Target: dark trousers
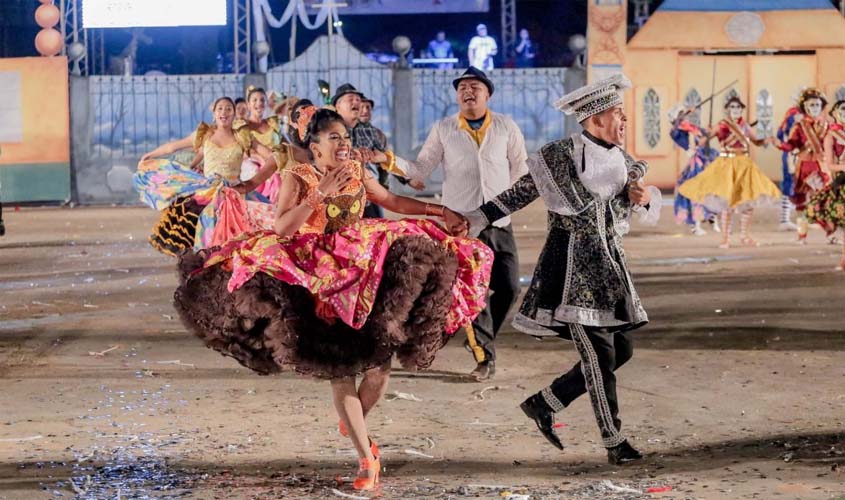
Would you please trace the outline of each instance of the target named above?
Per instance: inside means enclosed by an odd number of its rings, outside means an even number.
[[[495,360],[495,352],[494,341],[497,334],[505,320],[510,309],[518,297],[520,289],[519,280],[519,267],[516,242],[513,234],[512,225],[499,228],[492,225],[483,230],[478,239],[494,251],[494,261],[492,267],[487,306],[472,323],[474,332],[468,334],[474,337],[474,342],[483,349],[485,359],[481,359],[476,355],[476,361]]]
[[[581,359],[570,370],[553,381],[551,385],[541,391],[542,397],[553,411],[559,411],[568,406],[581,395],[588,392],[601,434],[604,445],[609,448],[621,443],[626,439],[621,433],[621,421],[618,416],[619,410],[616,388],[616,377],[614,371],[631,359],[633,352],[633,340],[631,332],[607,332],[606,330],[574,324],[555,329],[561,337],[572,340]]]

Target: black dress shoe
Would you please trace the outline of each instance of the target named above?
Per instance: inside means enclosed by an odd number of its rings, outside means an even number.
[[[0,220],[0,236],[6,235],[5,234],[5,226],[2,220]]]
[[[520,407],[527,416],[535,421],[538,428],[546,439],[558,449],[563,450],[564,446],[559,438],[556,434],[553,428],[554,422],[554,413],[550,410],[540,394],[535,394],[521,403]]]
[[[629,444],[627,440],[614,447],[607,449],[608,461],[610,464],[617,465],[621,465],[642,459],[643,455]]]
[[[479,382],[491,379],[495,374],[495,362],[491,360],[489,360],[478,363],[476,368],[470,373],[470,376]]]

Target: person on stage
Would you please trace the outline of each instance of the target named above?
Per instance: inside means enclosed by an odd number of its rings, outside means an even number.
[[[365,418],[386,391],[393,355],[408,369],[426,369],[453,332],[470,321],[484,308],[493,253],[479,241],[450,235],[434,221],[418,219],[391,220],[362,218],[364,203],[367,199],[399,214],[440,217],[455,234],[466,233],[466,220],[446,207],[395,195],[384,189],[360,163],[350,159],[352,148],[350,132],[342,117],[330,109],[317,110],[307,127],[306,142],[313,160],[285,170],[273,229],[232,241],[206,257],[203,253],[186,256],[181,262],[182,278],[174,302],[186,326],[213,348],[262,375],[287,369],[330,380],[341,433],[349,436],[359,456],[359,469],[353,488],[368,491],[378,483],[381,464],[377,444],[370,439]]]
[[[132,182],[145,204],[162,212],[150,238],[151,245],[162,253],[175,256],[194,248],[202,248],[219,244],[248,230],[255,230],[267,224],[267,220],[272,218],[272,207],[265,198],[251,193],[275,172],[276,166],[273,152],[255,139],[246,126],[234,127],[234,103],[229,97],[220,97],[212,106],[214,125],[201,123],[193,133],[182,139],[165,144],[142,156]],[[204,172],[200,173],[175,161],[155,158],[167,156],[189,147],[202,154]],[[249,155],[259,158],[263,165],[252,178],[241,182],[241,168],[244,158]],[[235,213],[242,214],[239,220],[232,220],[229,216]]]
[[[675,143],[689,158],[677,181],[675,191],[674,209],[675,219],[678,224],[685,224],[691,226],[691,233],[696,236],[702,236],[706,234],[701,222],[713,219],[716,215],[701,204],[693,203],[687,198],[677,192],[679,186],[702,172],[718,155],[718,151],[709,147],[710,136],[708,132],[685,118],[691,110],[685,110],[679,106],[675,106],[669,113],[669,118],[672,124],[670,136]],[[717,224],[714,229],[719,229]]]
[[[414,181],[422,183],[442,164],[444,174],[442,200],[445,205],[454,210],[471,210],[504,191],[527,172],[524,136],[511,117],[489,110],[488,103],[494,92],[494,84],[483,71],[471,67],[453,81],[459,112],[434,124],[415,161],[396,157],[397,166]],[[477,365],[470,375],[479,382],[494,377],[496,360],[495,339],[520,292],[518,253],[510,218],[505,216],[482,230],[479,237],[495,254],[490,289],[492,293],[487,306],[467,331],[467,345],[474,356]]]
[[[725,105],[726,117],[720,121],[714,133],[720,144],[719,156],[705,170],[695,177],[685,182],[679,187],[678,192],[685,197],[720,215],[723,239],[720,248],[730,248],[731,218],[733,212],[740,213],[740,244],[747,246],[755,246],[759,244],[749,235],[754,208],[758,204],[776,201],[782,195],[776,185],[765,176],[749,155],[752,144],[759,146],[774,142],[773,138],[759,139],[743,117],[745,105],[738,96],[729,98]]]
[[[538,198],[542,198],[548,210],[548,235],[534,272],[531,284],[513,324],[519,330],[537,337],[559,337],[573,341],[580,358],[579,363],[521,404],[523,412],[533,420],[547,440],[560,449],[564,447],[554,430],[555,413],[563,410],[586,392],[589,396],[609,462],[621,464],[640,459],[642,455],[629,442],[621,429],[615,372],[631,358],[633,351],[632,331],[645,325],[648,319],[627,268],[622,238],[629,230],[629,220],[634,213],[642,224],[656,224],[660,216],[661,196],[658,188],[644,186],[640,179],[646,170],[644,164],[635,162],[623,149],[627,119],[623,109],[622,91],[631,87],[631,82],[621,73],[574,91],[560,98],[554,105],[568,115],[575,114],[584,132],[545,145],[527,160],[528,170],[512,187],[465,215],[469,222],[469,235],[474,236],[493,223],[525,207]]]
[[[826,232],[829,238],[834,236],[837,229],[843,229],[843,252],[838,269],[845,270],[845,100],[839,100],[832,107],[830,114],[834,121],[830,126],[824,141],[823,169],[833,175],[833,180],[829,185],[811,197],[807,204],[806,215],[810,222],[819,224]]]
[[[825,139],[832,122],[823,112],[828,100],[819,89],[809,88],[801,92],[798,103],[802,118],[796,122],[786,140],[777,145],[783,152],[793,152],[797,154],[796,161],[793,192],[790,200],[798,211],[797,226],[798,243],[806,244],[809,227],[809,223],[804,212],[811,196],[824,188],[830,181],[830,176],[822,167]]]

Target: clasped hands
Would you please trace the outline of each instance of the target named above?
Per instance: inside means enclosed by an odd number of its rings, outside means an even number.
[[[443,214],[442,218],[447,230],[452,236],[459,237],[465,237],[469,230],[469,222],[464,216],[444,206]]]

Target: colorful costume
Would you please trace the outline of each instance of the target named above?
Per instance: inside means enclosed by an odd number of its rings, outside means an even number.
[[[286,238],[267,231],[232,241],[210,255],[205,262],[197,254],[183,259],[181,283],[175,295],[175,304],[186,326],[210,346],[262,375],[288,368],[322,378],[349,377],[382,364],[395,354],[406,368],[428,368],[437,352],[457,328],[470,322],[484,307],[493,253],[477,240],[450,237],[439,225],[427,220],[405,220],[361,219],[366,198],[363,167],[354,161],[357,177],[341,192],[321,200],[299,232]],[[311,164],[301,164],[289,169],[285,182],[297,182],[299,200],[312,199],[320,180]]]
[[[836,172],[832,182],[827,186],[812,196],[807,204],[806,213],[809,220],[820,225],[830,237],[839,228],[845,229],[845,172]],[[832,148],[833,164],[840,165],[845,165],[845,126],[839,123],[830,125],[829,132],[833,140]]]
[[[797,151],[798,155],[796,164],[794,180],[794,191],[790,198],[797,210],[802,211],[806,208],[806,204],[812,194],[824,188],[830,182],[830,177],[821,167],[824,139],[830,126],[829,122],[823,118],[817,119],[804,115],[802,119],[795,124],[788,138],[780,147],[784,151],[788,152]]]
[[[789,152],[784,151],[782,154],[782,178],[781,189],[782,193],[781,204],[781,219],[780,221],[782,230],[793,230],[797,228],[791,221],[791,214],[794,207],[790,199],[794,191],[795,155]],[[789,138],[796,123],[804,117],[797,106],[792,106],[787,111],[783,120],[780,125],[776,134],[777,139],[782,142]]]
[[[706,131],[686,120],[680,120],[674,125],[670,135],[673,140],[679,147],[690,155],[689,159],[677,182],[675,191],[674,210],[675,218],[678,224],[685,224],[692,225],[710,218],[714,214],[702,205],[692,202],[678,192],[678,188],[685,182],[693,178],[703,171],[718,155],[718,151],[699,144],[707,135]]]
[[[719,156],[700,174],[680,186],[678,192],[693,202],[701,204],[710,210],[719,213],[734,209],[741,211],[763,202],[777,200],[781,194],[776,185],[761,172],[759,167],[753,162],[749,155],[751,140],[750,126],[740,117],[738,120],[724,119],[718,124],[717,135],[721,148]]]
[[[259,186],[256,191],[267,198],[272,204],[276,202],[281,184],[281,173],[287,168],[296,164],[293,152],[293,146],[283,141],[283,136],[280,123],[276,116],[266,118],[261,122],[269,127],[265,132],[259,132],[257,128],[250,127],[250,134],[257,142],[272,150],[277,167],[277,171],[266,181]],[[242,169],[245,173],[250,170],[258,171],[258,166],[250,159],[246,159]],[[237,123],[233,126],[237,127],[241,123]],[[249,172],[250,178],[253,173]]]
[[[203,152],[204,173],[199,173],[180,163],[169,160],[150,160],[140,163],[132,181],[144,204],[162,212],[160,219],[153,229],[150,241],[153,247],[165,254],[176,256],[190,249],[218,245],[244,232],[255,231],[272,227],[273,208],[264,197],[251,193],[245,198],[229,187],[240,182],[241,166],[245,152],[250,150],[252,139],[247,127],[235,129],[235,142],[222,147],[210,140],[215,128],[201,122],[194,134],[194,150]]]
[[[795,166],[789,151],[783,151],[782,156],[782,169],[783,179],[781,187],[783,195],[788,197],[793,195],[794,189],[794,176]],[[789,108],[776,134],[778,139],[783,142],[787,141],[791,135],[796,123],[800,121],[803,117],[798,107],[794,106]]]
[[[573,341],[581,361],[550,384],[524,401],[520,406],[527,416],[533,419],[544,436],[558,448],[564,449],[554,430],[554,415],[585,394],[589,396],[609,461],[616,464],[643,458],[627,441],[621,429],[615,371],[632,357],[633,351],[632,331],[647,324],[648,319],[627,267],[622,238],[628,232],[631,215],[636,212],[641,222],[655,224],[660,217],[661,197],[658,188],[648,187],[652,201],[645,207],[635,205],[629,197],[630,183],[641,177],[645,169],[617,145],[609,143],[585,131],[579,134],[547,144],[527,160],[528,172],[510,188],[466,215],[470,223],[470,234],[474,234],[491,223],[524,208],[538,198],[542,198],[548,210],[548,235],[520,310],[513,322],[515,328],[533,336],[559,336]],[[620,74],[579,89],[559,99],[555,104],[566,114],[574,114],[581,124],[593,115],[622,106],[622,91],[631,87],[631,82]]]

